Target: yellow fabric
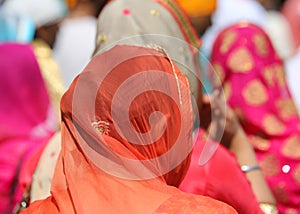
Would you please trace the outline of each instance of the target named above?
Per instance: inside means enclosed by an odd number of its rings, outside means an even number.
[[[217,3],[217,0],[177,0],[177,1],[184,11],[190,16],[198,16],[209,15],[213,13],[215,11]]]
[[[32,46],[38,62],[40,67],[43,78],[46,84],[47,90],[50,96],[51,101],[54,107],[55,107],[56,113],[58,117],[58,121],[60,121],[60,101],[62,96],[66,89],[61,76],[59,68],[57,64],[52,57],[52,53],[50,48],[44,41],[40,40],[37,39],[32,42]]]

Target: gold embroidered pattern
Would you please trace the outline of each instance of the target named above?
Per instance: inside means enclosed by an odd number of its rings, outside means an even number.
[[[252,56],[248,50],[249,49],[243,48],[245,47],[241,47],[237,49],[230,55],[230,56],[228,60],[228,65],[230,69],[234,72],[241,73],[246,73],[253,69],[254,63],[253,57]]]
[[[276,159],[275,155],[271,154],[269,154],[265,156],[263,160],[260,161],[260,165],[262,169],[263,174],[267,177],[271,177],[277,175],[280,171],[279,165],[279,161]]]
[[[286,157],[293,158],[300,158],[300,139],[296,136],[292,136],[287,140],[285,141],[283,146],[281,150],[282,154],[286,156]]]
[[[109,127],[109,123],[104,121],[102,121],[96,120],[92,122],[92,126],[98,131],[102,134],[109,135],[110,130]]]
[[[220,53],[222,54],[225,54],[229,50],[233,43],[236,39],[237,38],[237,34],[236,33],[232,31],[228,31],[228,33],[227,31],[223,37],[222,42],[220,49]]]
[[[257,51],[259,55],[263,56],[263,57],[267,55],[268,51],[267,46],[267,42],[263,35],[259,34],[257,34],[253,36],[252,40],[255,45],[256,51]]]
[[[268,100],[268,95],[266,90],[264,86],[257,80],[252,80],[252,81],[248,83],[245,87],[242,92],[244,98],[247,104],[251,105],[256,106],[260,105],[264,103]]]
[[[255,148],[262,151],[267,151],[270,147],[271,145],[270,141],[259,136],[251,136],[250,135],[249,140],[253,146]]]
[[[273,87],[274,87],[275,83],[274,79],[275,75],[275,72],[272,66],[268,66],[270,67],[265,67],[263,70],[262,75],[263,73],[264,78],[266,81],[268,85],[268,86]]]
[[[226,82],[223,87],[224,92],[226,100],[227,98],[228,100],[231,95],[231,87],[229,82]]]
[[[222,82],[223,82],[225,77],[225,73],[221,65],[217,63],[213,63],[213,65],[212,65],[215,72],[216,72],[217,76],[220,80]]]
[[[106,41],[106,36],[104,34],[100,34],[97,38],[97,45],[99,45],[104,42]]]
[[[181,10],[173,0],[159,0],[162,5],[165,5],[165,8],[171,12],[171,13],[177,21],[181,24],[183,32],[190,41],[190,42],[195,48],[199,49],[201,45],[200,41],[197,36],[194,32],[191,26],[187,23],[186,19],[182,13],[182,11]]]
[[[153,9],[151,11],[150,9],[150,14],[154,16],[159,16],[159,12],[157,10]]]
[[[279,134],[283,132],[285,128],[283,124],[273,115],[266,115],[262,122],[262,124],[267,133],[271,135]]]
[[[282,65],[275,65],[274,68],[277,80],[280,87],[284,87],[286,85],[285,82],[285,73],[284,69]]]
[[[287,119],[293,116],[297,116],[297,110],[295,105],[293,101],[294,100],[288,99],[284,99],[278,100],[276,101],[276,105],[279,111],[280,116],[284,119]]]
[[[288,208],[285,212],[284,214],[297,214],[297,210],[296,210],[292,208]]]
[[[293,177],[295,181],[299,184],[300,184],[300,164],[298,165],[297,166],[293,174]]]

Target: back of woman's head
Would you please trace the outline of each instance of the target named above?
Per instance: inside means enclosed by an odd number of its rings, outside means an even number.
[[[69,127],[70,133],[91,161],[99,167],[103,167],[98,158],[90,157],[90,148],[97,151],[98,155],[107,159],[120,166],[121,170],[112,174],[129,179],[148,179],[164,176],[167,183],[177,186],[180,182],[187,169],[192,143],[192,136],[193,118],[189,87],[187,81],[178,69],[162,50],[159,51],[147,48],[130,46],[117,46],[93,58],[83,72],[79,75],[63,98],[61,103],[63,121]]]

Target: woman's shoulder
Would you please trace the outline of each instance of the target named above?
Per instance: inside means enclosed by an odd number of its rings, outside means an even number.
[[[203,213],[226,214],[233,214],[237,213],[232,207],[222,202],[216,200],[209,197],[184,193],[181,193],[174,195],[163,203],[154,213],[173,213],[171,214],[192,213],[194,214],[199,213]]]

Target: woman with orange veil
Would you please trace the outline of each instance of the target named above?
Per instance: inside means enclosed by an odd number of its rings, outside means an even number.
[[[188,77],[190,87],[189,89],[193,95],[200,94],[198,90],[197,83],[191,71],[195,65],[193,59],[198,58],[197,53],[200,43],[189,22],[176,3],[171,0],[162,0],[158,1],[148,0],[143,1],[137,0],[117,0],[109,3],[102,11],[98,20],[98,27],[96,53],[102,53],[105,49],[114,47],[116,42],[121,40],[121,44],[132,44],[136,46],[147,46],[155,44],[162,46],[180,69],[181,72]],[[229,152],[224,148],[218,150],[218,161],[212,162],[210,161],[205,165],[214,170],[218,166],[223,166],[224,158],[230,156],[231,163],[229,163],[232,168],[240,177],[233,176],[234,179],[239,179],[240,183],[239,189],[242,194],[242,199],[239,199],[240,195],[235,193],[236,188],[232,188],[232,180],[226,183],[219,185],[214,185],[212,190],[214,194],[207,194],[213,197],[224,194],[232,196],[226,202],[224,196],[216,198],[228,203],[236,209],[240,211],[250,210],[255,211],[259,210],[258,204],[245,175],[241,172],[236,159],[228,154]],[[199,186],[208,184],[209,175],[205,178],[200,176],[195,178]],[[205,167],[199,168],[198,161],[194,161],[194,167],[207,172]],[[197,139],[199,144],[205,144],[206,141],[199,136]],[[220,172],[218,177],[214,177],[214,181],[224,177]],[[194,160],[199,159],[198,153],[194,153]],[[168,184],[178,185],[180,183],[168,181]],[[196,193],[203,194],[208,193],[203,191]],[[198,151],[203,149],[199,147]],[[229,168],[226,162],[226,168]],[[228,194],[229,191],[234,194]],[[136,90],[135,87],[132,91]],[[240,203],[241,201],[246,203]]]
[[[199,196],[182,193],[178,188],[169,185],[178,186],[186,172],[190,158],[189,154],[192,147],[192,137],[193,117],[190,92],[187,80],[179,71],[175,64],[161,51],[141,47],[125,46],[116,46],[110,50],[94,57],[84,70],[74,81],[62,99],[61,103],[62,119],[62,150],[58,160],[51,188],[51,196],[42,201],[35,202],[23,213],[156,213],[236,213],[232,207],[204,196]]]

